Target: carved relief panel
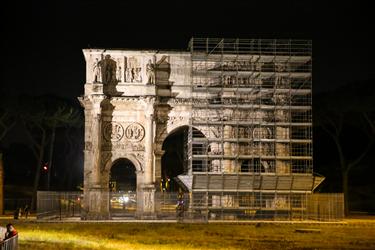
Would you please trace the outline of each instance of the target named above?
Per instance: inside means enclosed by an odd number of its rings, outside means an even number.
[[[125,135],[126,141],[128,141],[137,142],[142,141],[145,135],[145,131],[143,126],[139,123],[135,123],[125,124],[126,129],[124,129],[124,124],[121,124],[117,122],[104,122],[103,125],[103,136],[106,141],[117,142],[122,140]]]
[[[137,123],[130,123],[108,122],[103,122],[102,137],[103,135],[102,150],[105,151],[112,151],[123,150],[135,152],[144,151],[145,147],[143,141],[145,134],[145,129],[141,124]],[[90,147],[88,144],[87,148],[89,149]]]
[[[133,123],[129,125],[128,125],[126,129],[125,134],[126,138],[131,141],[140,141],[144,138],[145,132],[143,126],[138,123]]]
[[[108,141],[119,141],[123,138],[124,134],[124,129],[121,124],[120,124],[116,122],[109,122],[104,125],[103,134],[104,138]]]
[[[158,82],[163,81],[168,83],[170,72],[169,56],[163,56],[160,60],[156,62],[156,57],[152,56],[136,55],[137,56],[130,55],[128,56],[112,54],[99,54],[92,57],[89,63],[90,70],[89,77],[92,83],[97,83],[108,84],[121,82],[122,83],[137,83],[156,84],[156,75],[158,75]],[[156,74],[157,68],[159,72]]]
[[[133,83],[134,82],[141,83],[142,81],[142,62],[141,58],[132,56],[128,57],[125,57],[125,82],[129,82]]]

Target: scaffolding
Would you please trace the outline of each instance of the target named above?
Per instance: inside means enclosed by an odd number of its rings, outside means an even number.
[[[192,112],[188,140],[188,161],[190,178],[188,187],[196,201],[192,203],[192,209],[203,209],[209,214],[216,210],[234,210],[241,214],[269,210],[274,211],[289,210],[305,195],[311,192],[324,179],[313,175],[312,128],[312,101],[311,96],[312,84],[312,41],[295,40],[233,39],[191,38],[189,45],[191,56],[191,74]]]
[[[81,211],[83,218],[107,218],[111,216],[172,218],[175,214],[174,207],[183,193],[188,213],[194,218],[219,219],[264,218],[272,217],[303,218],[310,212],[326,216],[325,210],[329,210],[328,219],[340,215],[330,208],[342,208],[341,196],[316,197],[313,191],[325,178],[313,173],[312,120],[312,41],[294,40],[192,38],[189,43],[189,51],[114,50],[90,49],[84,50],[87,67],[85,94],[79,101],[88,110],[85,147],[85,172],[98,174],[85,175],[85,209]],[[136,168],[137,187],[135,196],[108,193],[108,171],[120,158],[127,158]],[[51,216],[58,211],[62,215],[79,202],[65,202],[69,198],[42,195],[40,206],[41,216]],[[113,66],[100,68],[111,77],[116,81],[98,82],[93,69],[94,62],[104,57],[111,60],[99,61]],[[154,81],[147,81],[149,73],[155,77]],[[179,194],[165,193],[178,190]],[[316,205],[319,201],[327,204]]]

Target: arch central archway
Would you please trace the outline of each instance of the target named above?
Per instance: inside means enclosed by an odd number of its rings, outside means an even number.
[[[110,172],[110,176],[109,180],[110,186],[110,191],[115,192],[135,192],[137,188],[137,183],[136,168],[135,166],[129,159],[125,158],[121,158],[121,159],[116,160],[112,165]]]
[[[110,213],[112,217],[134,216],[134,213],[137,209],[138,200],[139,196],[137,192],[137,171],[136,167],[131,160],[125,158],[121,158],[114,161],[110,169],[109,178],[109,185],[110,195],[109,199],[110,209]]]
[[[161,159],[161,176],[160,191],[178,191],[180,186],[176,179],[177,176],[184,173],[187,169],[187,139],[189,128],[188,126],[183,126],[176,129],[169,134],[164,141],[162,147],[165,153],[163,155]]]
[[[162,145],[162,150],[164,150],[164,153],[161,159],[161,176],[160,191],[165,191],[176,192],[180,190],[180,187],[183,191],[184,187],[178,180],[176,176],[188,173],[189,164],[188,159],[188,148],[189,126],[181,126],[174,130],[167,136]],[[192,154],[204,154],[207,150],[207,145],[204,143],[197,143],[195,142],[192,146]],[[192,128],[193,137],[202,138],[206,137],[197,128]],[[192,162],[194,169],[194,165],[199,165],[199,169],[204,165],[206,166],[207,164],[200,160]]]

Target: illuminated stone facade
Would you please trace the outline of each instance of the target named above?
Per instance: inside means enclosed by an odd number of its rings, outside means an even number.
[[[88,219],[109,218],[109,173],[114,162],[119,159],[128,159],[135,165],[137,180],[137,213],[142,215],[155,214],[154,196],[161,178],[162,143],[170,133],[184,126],[190,126],[187,150],[186,172],[178,177],[182,183],[193,199],[204,196],[207,201],[206,207],[239,207],[242,200],[254,200],[265,192],[274,193],[262,206],[276,209],[290,206],[289,192],[310,193],[321,180],[313,177],[312,170],[311,105],[311,56],[308,52],[300,54],[266,52],[261,53],[230,51],[221,50],[210,52],[208,43],[203,43],[207,47],[202,50],[192,50],[188,52],[135,50],[117,50],[87,49],[83,50],[86,62],[86,81],[84,95],[79,98],[85,112],[84,191],[84,208]],[[193,128],[199,131],[204,137],[194,138]],[[245,195],[238,196],[239,191]]]
[[[160,103],[158,97],[172,98],[190,98],[190,54],[186,53],[147,51],[91,50],[83,50],[86,61],[86,75],[85,94],[80,100],[85,109],[85,151],[84,180],[85,206],[93,218],[107,218],[109,209],[108,194],[109,172],[114,161],[121,158],[125,158],[131,161],[136,168],[137,178],[138,205],[142,212],[153,212],[153,195],[155,191],[155,183],[160,176],[162,151],[160,142],[171,131],[179,126],[188,125],[191,107],[188,103],[182,105],[177,103]]]

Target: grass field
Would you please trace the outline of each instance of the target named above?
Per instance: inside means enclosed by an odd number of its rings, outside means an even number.
[[[375,249],[375,223],[366,223],[366,221],[353,221],[346,224],[297,224],[279,223],[275,224],[265,223],[241,224],[187,224],[165,223],[111,223],[107,222],[87,223],[72,222],[66,223],[45,223],[32,220],[23,220],[13,221],[1,219],[0,223],[4,225],[11,221],[19,232],[19,239],[20,249],[51,249],[55,250],[60,249],[163,249],[189,250],[194,249],[318,249]]]

